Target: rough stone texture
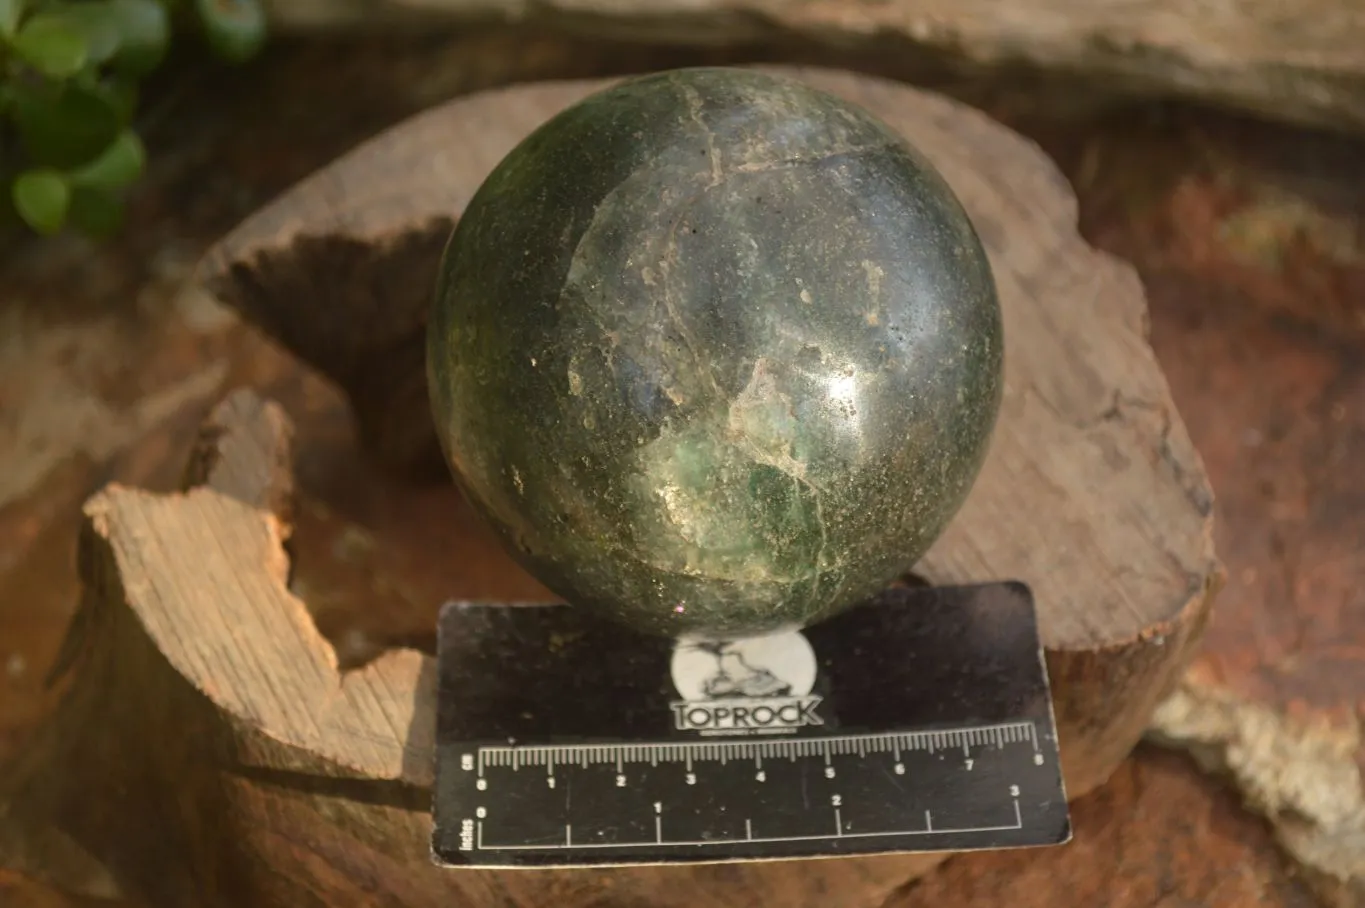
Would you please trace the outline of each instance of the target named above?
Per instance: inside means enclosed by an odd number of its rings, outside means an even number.
[[[958,510],[981,467],[1002,396],[1003,328],[990,265],[965,210],[931,163],[867,112],[794,80],[736,69],[702,67],[632,80],[573,105],[512,150],[473,197],[447,249],[428,338],[428,368],[438,434],[463,489],[533,575],[577,607],[602,611],[645,631],[674,634],[756,634],[813,623],[861,601],[913,567]]]
[[[859,58],[895,56],[939,69],[984,68],[1005,74],[1030,69],[1053,73],[1073,91],[1103,87],[1112,93],[1183,97],[1225,104],[1291,121],[1365,132],[1365,9],[1350,0],[1318,0],[1290,5],[1280,0],[1245,0],[1235,3],[1174,3],[1169,0],[1018,0],[1004,4],[997,0],[548,0],[272,0],[270,6],[277,29],[293,32],[402,30],[500,19],[646,43],[703,47],[801,42],[819,49],[836,49]]]

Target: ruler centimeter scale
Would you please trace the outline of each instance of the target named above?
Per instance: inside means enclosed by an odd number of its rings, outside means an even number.
[[[451,867],[561,867],[722,861],[1052,845],[1070,840],[1070,825],[1049,698],[1029,600],[1010,585],[946,588],[807,631],[810,652],[796,659],[772,644],[743,651],[726,668],[729,679],[746,670],[757,676],[753,690],[725,698],[699,694],[689,679],[690,664],[712,678],[720,659],[713,650],[684,656],[654,640],[612,640],[609,626],[574,635],[582,618],[567,609],[447,608],[441,634],[442,673],[432,858]],[[549,652],[568,663],[559,674],[542,673]],[[993,640],[972,641],[976,627],[987,628]]]

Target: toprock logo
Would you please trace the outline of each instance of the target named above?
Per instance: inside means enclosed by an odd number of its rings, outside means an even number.
[[[722,641],[682,640],[676,642],[671,661],[671,677],[681,699],[670,703],[676,729],[710,735],[790,734],[803,726],[824,724],[816,710],[822,699],[810,693],[817,677],[817,660],[808,640],[798,631],[786,631],[764,636]]]

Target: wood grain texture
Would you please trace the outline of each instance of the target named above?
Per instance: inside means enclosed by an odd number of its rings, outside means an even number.
[[[563,873],[439,871],[428,862],[434,663],[419,650],[395,648],[348,672],[289,576],[324,558],[305,515],[287,507],[290,432],[279,408],[239,395],[216,410],[185,474],[198,486],[171,496],[112,486],[88,502],[80,552],[84,599],[61,666],[69,689],[60,712],[18,764],[0,773],[0,864],[6,824],[60,842],[44,855],[61,873],[82,860],[102,865],[130,893],[155,905],[830,905],[880,905],[941,857],[912,856]],[[803,72],[803,78],[870,106],[924,149],[957,190],[984,236],[1000,286],[1007,336],[1006,398],[991,455],[966,507],[919,568],[933,582],[1018,577],[1034,586],[1042,612],[1069,791],[1075,797],[1103,782],[1137,741],[1155,704],[1174,682],[1197,640],[1221,573],[1210,542],[1209,488],[1146,341],[1142,291],[1131,271],[1086,247],[1075,235],[1075,206],[1067,186],[1037,149],[978,114],[904,87],[830,72]],[[408,472],[388,488],[413,503],[453,501],[452,485],[417,486],[411,466],[432,461],[424,392],[404,351],[418,345],[435,255],[462,203],[502,153],[537,123],[600,82],[522,86],[455,102],[404,124],[308,181],[233,233],[205,264],[204,279],[265,329],[350,392],[371,452]],[[484,552],[413,533],[401,546],[458,576],[485,570]],[[408,432],[393,446],[374,443],[386,419]],[[501,589],[533,584],[508,571]]]
[[[1067,694],[1057,704],[1065,726],[1082,729],[1087,745],[1070,747],[1068,782],[1081,791],[1101,781],[1142,732],[1146,718],[1188,657],[1221,574],[1211,543],[1212,494],[1146,339],[1145,300],[1132,269],[1091,249],[1077,236],[1075,198],[1055,167],[1030,143],[964,106],[887,81],[827,70],[778,68],[870,108],[927,153],[962,200],[984,241],[999,285],[1006,335],[1006,386],[999,425],[985,466],[964,509],[917,569],[934,583],[1007,576],[1027,579],[1039,597],[1052,670]],[[444,476],[424,394],[423,333],[437,255],[459,212],[492,166],[541,121],[607,81],[576,81],[513,87],[462,98],[407,120],[314,175],[232,231],[205,259],[200,277],[216,294],[348,391],[362,438],[383,462],[410,476],[421,466]]]
[[[1289,121],[1365,132],[1365,9],[1350,0],[1325,0],[1293,5],[1280,0],[1242,0],[1236,3],[1171,3],[1166,0],[1013,0],[777,0],[307,0],[273,0],[269,4],[276,29],[304,34],[426,30],[499,20],[651,44],[713,46],[806,42],[859,56],[896,54],[958,70],[971,66],[1007,74],[1029,69],[1084,83],[1084,89],[1212,102]]]

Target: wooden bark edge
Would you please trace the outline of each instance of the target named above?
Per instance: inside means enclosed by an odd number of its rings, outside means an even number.
[[[326,890],[331,904],[345,904],[372,878],[419,905],[453,893],[492,902],[523,884],[498,876],[437,877],[425,862],[433,661],[418,652],[396,649],[358,672],[338,674],[334,654],[289,586],[287,495],[266,481],[215,489],[215,477],[278,477],[288,439],[271,407],[239,397],[222,408],[186,474],[210,484],[171,496],[112,486],[90,501],[80,549],[85,598],[68,647],[68,700],[23,769],[36,784],[16,802],[20,819],[52,825],[159,904],[190,904],[188,892],[237,880],[272,904],[299,904]],[[1076,204],[1060,175],[1034,148],[976,113],[889,83],[826,72],[806,72],[816,80],[898,104],[909,98],[926,131],[963,130],[962,166],[978,199],[997,190],[991,180],[1020,186],[1008,215],[1051,241],[1019,248],[999,221],[981,224],[988,245],[1005,252],[1010,290],[1092,308],[1130,373],[1054,376],[1006,401],[1005,441],[1039,420],[1056,422],[1059,446],[1085,448],[1079,467],[1103,476],[1105,458],[1130,458],[1146,486],[1124,499],[1132,537],[1155,547],[1143,556],[1162,576],[1109,576],[1131,564],[1074,555],[1054,570],[1087,587],[1082,596],[1029,569],[1044,607],[1081,609],[1089,597],[1145,595],[1145,611],[1120,632],[1101,615],[1060,614],[1075,624],[1064,634],[1044,626],[1070,796],[1079,796],[1104,780],[1138,740],[1156,703],[1174,685],[1198,638],[1222,576],[1211,543],[1211,492],[1146,341],[1141,290],[1132,269],[1087,247],[1075,234]],[[367,193],[345,191],[357,159],[371,167],[413,130],[412,120],[311,179],[305,198],[287,196],[233,233],[206,264],[204,276],[266,330],[289,300],[336,303],[332,288],[360,287],[351,301],[372,318],[420,312],[433,246],[471,185],[468,172],[444,183],[418,145],[408,148],[415,169]],[[982,554],[979,528],[1017,505],[1012,484],[988,477],[922,566],[931,582],[982,579],[983,568],[1019,576],[1008,548],[1049,539],[988,539],[998,550]],[[601,83],[563,83],[493,92],[424,114],[416,122],[439,126],[452,109],[500,119],[503,131],[478,151],[488,165],[547,109]],[[743,871],[767,888],[851,874],[867,892],[888,893],[937,859],[921,857],[835,862],[818,873],[804,864]],[[294,352],[345,386],[375,360],[420,340],[421,321],[381,324],[386,336],[336,317],[328,323],[365,340],[358,363],[329,361],[312,331],[293,334]],[[611,878],[704,900],[719,891],[713,876],[642,870]],[[128,816],[172,830],[175,847],[159,860],[180,869],[158,878]],[[585,897],[583,879],[553,876],[518,893],[567,903]],[[166,554],[176,545],[194,553],[233,552],[239,571],[204,557],[190,574]],[[107,766],[119,795],[102,804],[87,796],[90,765]],[[231,412],[259,427],[243,436],[265,442],[240,445],[220,429]],[[364,253],[340,280],[324,268],[338,249]],[[255,635],[229,659],[209,651],[249,629]],[[411,374],[371,400],[401,401],[392,388],[422,389]],[[274,466],[224,470],[232,457],[251,457]],[[415,400],[398,423],[422,427]],[[1143,525],[1165,514],[1173,521],[1154,534]],[[1000,146],[1017,169],[997,173]],[[249,665],[269,654],[273,675]]]

